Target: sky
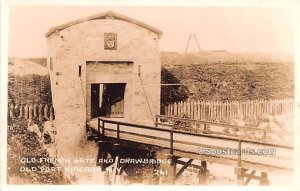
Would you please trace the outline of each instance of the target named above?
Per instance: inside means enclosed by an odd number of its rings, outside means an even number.
[[[293,9],[285,7],[189,7],[123,7],[85,6],[25,6],[10,6],[9,13],[9,47],[8,49],[10,57],[46,57],[47,53],[47,41],[44,34],[52,27],[77,19],[105,11],[111,10],[149,24],[163,31],[161,42],[161,49],[167,51],[184,52],[187,44],[190,33],[194,33],[200,45],[201,50],[225,50],[231,52],[253,53],[257,52],[264,53],[293,53],[294,49],[294,18]],[[195,50],[195,41],[192,40],[190,50]]]

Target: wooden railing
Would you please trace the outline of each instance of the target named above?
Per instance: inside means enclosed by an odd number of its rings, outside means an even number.
[[[178,143],[196,146],[204,146],[201,144],[186,140],[174,140],[174,134],[188,135],[202,137],[235,141],[238,143],[237,147],[240,151],[242,148],[242,143],[253,143],[260,144],[264,146],[268,146],[282,148],[293,149],[293,145],[289,144],[259,140],[258,140],[235,136],[231,136],[218,134],[214,133],[195,132],[191,131],[183,131],[179,129],[173,128],[166,128],[158,127],[163,124],[157,121],[157,127],[143,125],[124,122],[115,121],[101,118],[98,118],[98,127],[97,132],[100,139],[106,139],[106,134],[109,132],[114,132],[117,134],[116,139],[117,143],[121,141],[120,134],[124,135],[128,134],[138,136],[144,138],[149,138],[153,139],[157,141],[161,140],[169,142],[169,146],[165,148],[170,150],[170,154],[174,154],[174,143]],[[169,138],[165,138],[148,135],[142,134],[142,129],[160,132],[169,134]],[[117,125],[115,129],[110,128],[106,128],[106,124],[112,124]],[[134,132],[128,132],[128,127],[138,129]],[[155,116],[159,119],[170,119],[169,117],[161,116]],[[237,129],[243,127],[234,126],[230,126],[226,125],[228,129],[229,128],[233,128]],[[198,122],[212,125],[216,123],[202,122]],[[270,130],[266,130],[266,132],[271,133],[275,133],[275,131]],[[252,130],[254,129],[250,127],[245,128]],[[238,160],[243,160],[239,155]],[[220,124],[222,127],[226,124]],[[261,131],[261,129],[256,129],[257,131]],[[186,121],[186,118],[181,120]],[[171,125],[166,127],[172,127]],[[238,161],[239,164],[242,161]]]
[[[180,164],[178,158],[189,158],[189,161],[198,160],[202,162],[210,162],[233,166],[237,175],[237,180],[239,185],[247,185],[251,179],[259,180],[261,184],[265,178],[267,183],[267,172],[272,172],[289,173],[293,172],[293,166],[291,163],[294,150],[292,145],[286,144],[279,142],[273,143],[260,140],[248,139],[242,137],[223,135],[198,131],[187,131],[176,128],[172,125],[162,126],[162,124],[172,118],[164,116],[156,116],[156,126],[150,126],[130,123],[110,120],[106,118],[98,118],[98,124],[96,137],[98,141],[97,143],[101,151],[100,146],[108,143],[119,146],[122,145],[136,148],[137,149],[146,149],[152,151],[157,151],[156,148],[169,150],[168,154],[164,152],[164,156],[172,160],[171,164]],[[258,153],[253,157],[245,156],[244,149],[248,149],[250,145],[253,149],[268,148],[276,152],[274,155],[265,156]],[[204,147],[211,149],[234,149],[234,155],[230,154],[213,155],[213,154],[201,153],[199,149]],[[223,124],[217,124],[224,127],[238,129],[243,127],[234,126]],[[200,122],[192,121],[195,123],[200,123],[208,125],[216,125],[216,123],[206,122],[202,121]],[[172,180],[179,176],[183,167],[176,175],[176,169]],[[261,176],[255,175],[256,170],[261,171]],[[248,169],[253,169],[250,174],[245,173]],[[253,130],[253,127],[245,127],[249,130]],[[187,162],[182,165],[186,167],[186,165],[191,163]],[[268,133],[274,133],[274,131],[268,131]],[[186,119],[179,119],[186,122]],[[149,134],[149,130],[154,132]],[[244,182],[245,177],[248,179]],[[261,129],[256,130],[261,132]],[[270,158],[273,161],[270,163]]]
[[[105,145],[109,148],[121,145],[138,149],[146,149],[152,151],[158,151],[162,149],[170,150],[168,154],[163,151],[165,157],[171,160],[170,165],[183,164],[181,170],[176,173],[176,168],[173,173],[172,177],[173,182],[177,178],[188,165],[198,166],[197,169],[202,169],[202,162],[211,162],[226,165],[234,166],[237,177],[237,181],[239,185],[247,185],[251,179],[259,180],[261,184],[268,182],[267,177],[267,173],[272,171],[284,173],[289,173],[293,172],[293,166],[291,163],[294,150],[292,145],[277,142],[273,143],[260,140],[246,139],[242,137],[223,135],[198,131],[187,131],[177,128],[173,125],[163,125],[167,120],[174,119],[166,116],[156,116],[156,126],[150,126],[124,122],[110,120],[106,118],[98,118],[98,124],[96,137],[98,141],[99,150],[104,150],[101,146]],[[268,155],[256,153],[254,157],[245,156],[244,149],[248,149],[249,146],[255,149],[265,148],[273,149],[276,153]],[[213,154],[201,153],[198,149],[202,147],[212,149],[227,149],[229,148],[235,150],[234,154]],[[223,124],[217,124],[227,128],[241,129],[241,127]],[[195,123],[200,123],[208,125],[218,125],[215,123],[200,121],[192,121]],[[190,163],[194,160],[201,160],[201,166]],[[189,158],[189,161],[181,164],[179,158]],[[261,176],[255,175],[256,170],[261,171]],[[251,126],[244,129],[254,130]],[[187,119],[179,119],[175,119],[187,122]],[[253,171],[249,174],[246,173],[249,169]],[[268,133],[276,133],[273,131],[268,131]],[[254,129],[260,132],[261,129]],[[245,177],[248,179],[244,182]],[[174,169],[174,165],[170,168]],[[270,163],[270,158],[273,161]]]
[[[187,119],[188,118],[173,117],[161,115],[156,115],[155,117],[156,119],[155,126],[166,127],[183,132],[192,132],[197,134],[201,134],[220,135],[228,137],[237,137],[248,141],[260,143],[264,144],[265,143],[270,143],[275,145],[278,144],[278,140],[274,140],[271,135],[275,135],[282,140],[286,137],[293,137],[293,132],[275,130],[271,129],[262,128],[246,126],[230,125],[231,124],[213,122],[197,120]],[[286,139],[284,145],[292,146],[294,144],[290,141],[294,139]]]

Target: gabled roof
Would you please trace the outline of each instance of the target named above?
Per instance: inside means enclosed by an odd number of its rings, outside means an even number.
[[[104,12],[93,15],[76,20],[70,22],[54,27],[50,28],[49,31],[44,35],[47,37],[51,36],[54,32],[59,31],[74,25],[87,21],[99,19],[114,19],[121,20],[132,23],[147,29],[160,36],[162,35],[162,31],[161,31],[158,29],[140,21],[133,19],[121,14],[111,11],[106,11],[108,12]]]

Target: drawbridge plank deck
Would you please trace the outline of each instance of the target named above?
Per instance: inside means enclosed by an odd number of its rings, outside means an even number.
[[[181,134],[174,133],[173,138],[174,141],[173,146],[173,154],[180,157],[189,158],[228,165],[237,166],[238,154],[222,154],[212,155],[200,153],[200,149],[211,149],[208,151],[216,151],[216,149],[238,149],[238,141],[229,139],[210,137]],[[270,155],[258,155],[242,154],[241,157],[242,161],[241,162],[242,167],[245,168],[263,171],[292,172],[293,166],[293,148],[286,148],[270,146],[256,143],[242,142],[242,149],[250,148],[256,151],[259,149],[272,149],[277,153]],[[122,145],[131,146],[137,148],[162,149],[170,149],[170,136],[169,132],[159,131],[156,129],[139,129],[125,125],[119,124],[119,140]],[[105,136],[113,141],[117,141],[117,124],[105,123]],[[95,130],[98,130],[98,120],[94,119],[89,122],[89,126]]]

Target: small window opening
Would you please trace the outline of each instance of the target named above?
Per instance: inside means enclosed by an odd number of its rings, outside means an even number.
[[[82,66],[80,64],[79,66],[79,77],[81,77],[81,70]]]
[[[53,59],[51,57],[49,61],[50,69],[52,72],[53,70]]]

